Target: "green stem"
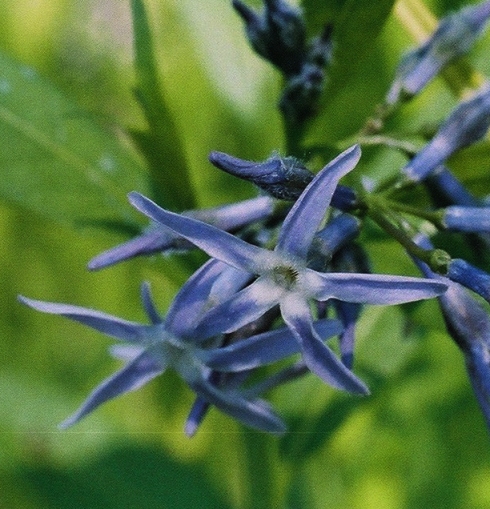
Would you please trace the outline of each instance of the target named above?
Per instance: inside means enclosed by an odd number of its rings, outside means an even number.
[[[381,206],[372,197],[369,201],[368,212],[369,217],[374,221],[387,233],[401,244],[407,251],[410,254],[426,263],[433,271],[439,274],[446,274],[448,269],[448,265],[451,259],[448,253],[440,249],[428,250],[422,248],[415,244],[411,238],[400,228],[391,222],[388,218],[392,214]]]
[[[404,204],[387,200],[386,204],[390,209],[409,214],[416,217],[430,221],[436,227],[441,230],[445,229],[443,222],[443,211],[428,211],[424,210]]]

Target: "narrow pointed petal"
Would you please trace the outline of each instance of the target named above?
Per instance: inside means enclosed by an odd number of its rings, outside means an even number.
[[[359,304],[339,301],[335,300],[334,303],[338,315],[343,325],[344,329],[341,334],[339,340],[341,359],[344,364],[347,368],[352,369],[354,358],[355,332],[356,324],[357,323],[362,306]]]
[[[73,425],[102,404],[109,400],[128,392],[133,391],[141,387],[164,371],[165,367],[154,359],[148,352],[145,352],[100,384],[89,396],[79,409],[74,414],[58,426],[64,429]]]
[[[300,344],[304,361],[310,370],[328,384],[338,389],[360,394],[369,394],[367,386],[348,369],[342,363],[332,351],[321,340],[313,329],[311,316],[308,304],[305,300],[292,296],[281,301],[281,311],[284,320],[293,333]]]
[[[123,243],[101,253],[88,262],[88,266],[89,270],[99,270],[134,257],[139,256],[149,255],[171,249],[188,249],[194,247],[187,241],[181,238],[171,230],[160,225],[153,225],[139,235]]]
[[[296,353],[300,352],[300,347],[292,332],[286,328],[276,330],[263,333],[225,347],[198,351],[197,355],[207,366],[218,371],[242,371],[273,363]],[[324,341],[342,332],[342,324],[336,320],[320,320],[314,324],[314,330]]]
[[[163,322],[162,318],[159,313],[155,306],[152,298],[151,291],[149,283],[145,282],[141,286],[141,297],[144,309],[148,316],[152,324],[159,324]]]
[[[193,274],[189,280],[185,283],[176,296],[167,314],[166,323],[167,329],[178,336],[186,337],[193,334],[196,326],[203,315],[214,305],[218,305],[244,286],[252,276],[244,271],[238,270],[216,259],[211,259]]]
[[[189,437],[193,437],[196,433],[200,425],[208,411],[210,407],[210,403],[201,397],[199,395],[195,400],[190,411],[185,423],[184,429],[184,433]]]
[[[261,316],[279,302],[280,297],[283,292],[281,288],[273,286],[267,279],[260,278],[239,292],[228,300],[210,310],[202,319],[196,329],[196,335],[200,338],[205,339],[213,336],[219,333],[227,333],[235,331],[241,327],[253,321]]]
[[[64,304],[41,301],[19,296],[19,300],[32,308],[45,313],[60,315],[88,326],[111,337],[125,341],[139,343],[143,342],[153,330],[154,326],[147,326],[121,319],[105,313],[82,307]]]
[[[210,256],[218,259],[236,268],[248,271],[256,274],[263,266],[271,263],[271,253],[265,250],[247,243],[228,233],[200,221],[164,210],[149,199],[133,191],[129,196],[130,203],[141,212],[156,221],[170,228],[180,235],[185,238],[204,251]]]
[[[388,304],[398,304],[436,297],[446,291],[447,287],[443,282],[412,277],[388,275],[352,273],[321,273],[309,271],[311,282],[317,289],[314,298],[321,301],[333,298],[348,302],[383,305]]]
[[[277,416],[266,402],[261,400],[256,400],[250,401],[240,396],[238,392],[228,392],[221,390],[213,385],[205,379],[187,381],[192,389],[200,396],[207,401],[244,424],[253,428],[269,432],[278,433],[282,433],[286,431],[286,427],[283,421]]]
[[[357,144],[342,153],[325,167],[312,181],[298,199],[287,216],[281,229],[276,250],[289,253],[298,258],[305,259],[315,234],[319,227],[328,207],[339,180],[356,166],[362,152]]]

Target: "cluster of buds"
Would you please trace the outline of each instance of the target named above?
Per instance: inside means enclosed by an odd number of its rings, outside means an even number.
[[[437,297],[449,334],[462,350],[477,399],[490,426],[490,317],[487,309],[490,298],[490,275],[481,268],[436,247],[421,233],[428,221],[437,230],[460,236],[471,249],[475,239],[488,246],[490,235],[490,206],[469,191],[445,163],[452,154],[483,139],[490,124],[490,91],[486,84],[473,97],[456,106],[426,146],[418,152],[388,182],[351,188],[338,182],[355,169],[361,157],[360,145],[352,144],[315,174],[296,158],[274,154],[264,162],[249,162],[221,152],[210,153],[212,165],[260,188],[259,197],[211,209],[193,210],[179,214],[166,210],[138,192],[129,193],[129,202],[150,220],[150,226],[134,239],[100,254],[88,264],[93,271],[136,256],[200,249],[209,255],[209,260],[187,280],[175,297],[164,318],[156,309],[146,283],[142,287],[142,299],[150,324],[138,324],[90,309],[20,297],[22,302],[42,312],[65,316],[95,329],[122,342],[111,349],[112,355],[127,362],[123,368],[96,388],[77,412],[61,425],[70,426],[108,400],[138,388],[168,369],[173,369],[197,395],[184,429],[193,436],[211,404],[249,427],[275,433],[285,432],[286,424],[263,397],[269,389],[311,372],[332,388],[363,396],[370,390],[354,371],[355,328],[364,305],[394,305]],[[245,22],[253,48],[282,71],[288,81],[281,105],[293,125],[301,122],[307,108],[291,93],[296,83],[304,94],[309,66],[323,67],[330,57],[329,29],[307,47],[305,40],[305,28],[300,12],[279,0],[267,0],[261,16],[236,0],[232,3]],[[428,42],[404,58],[385,101],[395,108],[417,92],[451,60],[469,49],[490,16],[490,2],[485,2],[445,18]],[[407,251],[421,270],[423,277],[375,274],[358,235],[366,221],[373,221]],[[419,208],[406,201],[406,194],[423,190],[425,205]],[[338,354],[326,341],[336,337]],[[279,366],[274,373],[260,369],[267,365]]]
[[[234,7],[245,23],[246,33],[252,47],[258,54],[279,69],[284,76],[285,84],[279,105],[287,125],[294,126],[300,124],[312,116],[316,111],[317,103],[323,89],[325,77],[325,67],[330,62],[332,54],[332,27],[328,24],[321,34],[307,42],[305,24],[300,10],[289,5],[283,0],[264,0],[264,8],[262,13],[258,13],[239,0],[233,0]]]

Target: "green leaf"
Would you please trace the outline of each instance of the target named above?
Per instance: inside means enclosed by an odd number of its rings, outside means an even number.
[[[0,53],[0,168],[2,175],[0,182],[0,197],[49,219],[72,225],[98,220],[112,221],[131,225],[140,217],[128,204],[126,194],[134,188],[146,193],[146,176],[140,162],[121,137],[102,127],[93,117],[66,98],[32,69]]]
[[[334,87],[345,86],[344,82],[356,69],[359,64],[374,48],[374,42],[381,31],[396,0],[381,0],[374,2],[367,0],[347,0],[343,5],[334,26],[334,59],[332,67],[329,71],[329,84],[327,84],[327,94],[332,91]]]
[[[158,73],[149,23],[144,4],[142,0],[131,0],[134,36],[135,66],[137,82],[135,93],[143,111],[148,124],[148,131],[142,132],[132,132],[133,137],[149,164],[152,181],[153,193],[154,198],[161,204],[167,207],[178,210],[191,209],[196,205],[186,161],[184,155],[184,148],[178,134],[176,126],[163,94]]]

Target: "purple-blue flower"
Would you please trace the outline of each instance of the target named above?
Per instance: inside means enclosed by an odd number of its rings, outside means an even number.
[[[130,193],[130,201],[139,210],[155,221],[160,222],[189,240],[213,257],[257,277],[254,282],[209,312],[200,325],[210,336],[219,332],[231,332],[256,319],[272,307],[279,305],[283,319],[290,329],[301,347],[303,358],[309,369],[336,388],[363,394],[369,392],[365,384],[354,375],[321,340],[312,327],[313,320],[310,308],[311,300],[324,301],[334,298],[342,301],[375,304],[394,304],[434,297],[445,291],[446,286],[438,282],[408,277],[366,274],[324,273],[307,268],[307,255],[340,178],[353,169],[360,158],[360,147],[353,146],[341,154],[324,168],[307,187],[288,214],[279,233],[276,247],[272,251],[255,246],[206,224],[162,209],[150,200],[137,193]]]
[[[457,106],[441,126],[436,134],[428,144],[402,169],[402,173],[409,181],[416,182],[422,181],[433,172],[455,152],[460,149],[476,142],[484,137],[490,125],[490,84],[485,84],[478,93],[468,100],[463,102]]]
[[[490,1],[486,1],[479,4],[466,7],[457,12],[442,19],[432,36],[422,45],[403,56],[397,69],[395,78],[386,98],[386,103],[391,105],[411,97],[421,91],[446,65],[457,57],[467,52],[482,33],[490,15]]]
[[[161,317],[154,306],[147,285],[142,285],[142,301],[151,324],[145,325],[125,320],[95,310],[65,304],[53,303],[18,297],[22,302],[35,309],[47,313],[61,315],[88,326],[122,342],[113,346],[110,353],[115,357],[128,362],[124,367],[99,385],[75,413],[60,425],[65,428],[74,424],[103,403],[127,392],[136,390],[169,368],[173,368],[198,395],[202,401],[215,406],[248,426],[271,432],[281,432],[285,430],[284,424],[265,401],[246,399],[237,385],[214,385],[213,373],[218,372],[236,374],[282,359],[298,352],[299,348],[291,333],[284,327],[250,337],[227,346],[221,347],[222,335],[211,337],[200,329],[200,320],[213,305],[218,305],[232,295],[250,279],[250,275],[216,260],[210,260],[189,279],[176,296],[165,318]],[[343,331],[341,325],[337,320],[321,320],[315,323],[315,330],[324,340]]]

